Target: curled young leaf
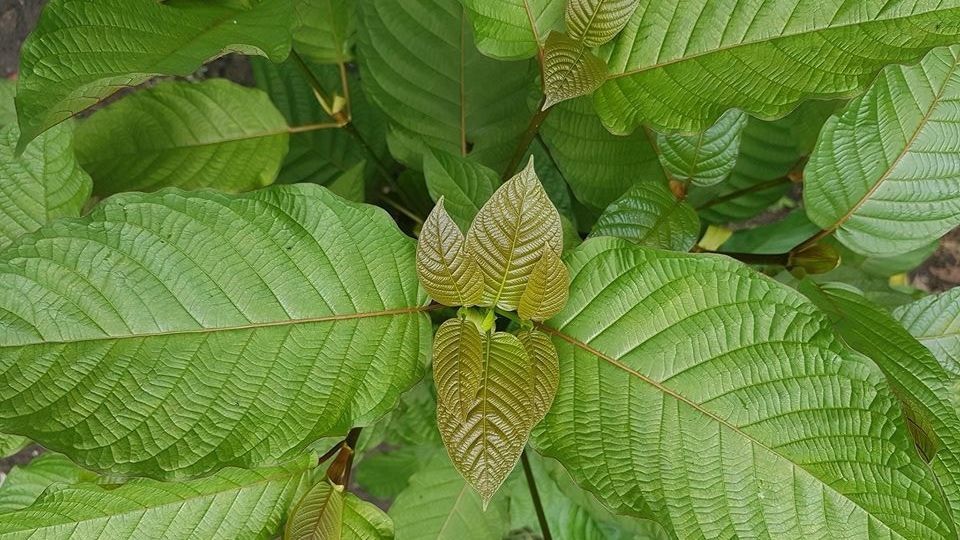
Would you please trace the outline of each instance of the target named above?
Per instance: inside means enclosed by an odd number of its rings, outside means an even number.
[[[476,401],[483,369],[483,339],[475,323],[467,319],[453,318],[444,322],[437,331],[433,345],[433,370],[438,402],[465,418],[470,408]]]
[[[423,224],[417,247],[416,259],[417,273],[424,288],[436,302],[451,306],[472,305],[479,303],[483,289],[482,277],[475,258],[465,247],[464,236],[456,224],[445,211],[442,196]]]
[[[639,4],[639,0],[569,0],[566,7],[565,16],[567,28],[571,37],[589,47],[596,47],[609,41],[619,33],[627,23]]]
[[[606,75],[606,63],[582,44],[561,33],[552,32],[546,41],[543,64],[545,101],[542,109],[546,109],[555,104],[566,100],[590,94],[603,83]]]
[[[548,319],[562,309],[568,298],[569,275],[564,264],[558,255],[548,246],[544,246],[541,257],[532,270],[518,307],[518,314],[521,319],[527,320],[542,321]]]
[[[562,228],[559,213],[549,199],[535,173],[532,157],[526,167],[497,190],[477,214],[466,239],[467,250],[474,256],[483,276],[483,292],[481,305],[498,307],[507,310],[516,309],[526,288],[529,277],[546,246],[558,253],[562,253]]]
[[[531,364],[531,376],[530,381],[532,389],[531,402],[533,414],[532,425],[534,426],[540,422],[549,410],[555,397],[559,382],[559,357],[555,347],[547,334],[535,329],[528,329],[520,332],[518,336],[527,354]]]

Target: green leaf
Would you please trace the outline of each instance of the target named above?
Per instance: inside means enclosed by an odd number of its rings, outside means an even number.
[[[0,458],[11,456],[17,453],[30,443],[29,439],[19,436],[0,433]]]
[[[565,19],[568,32],[573,39],[591,48],[599,46],[611,40],[624,28],[639,5],[641,0],[568,0],[565,12]]]
[[[435,150],[426,154],[423,160],[423,170],[430,195],[436,202],[443,197],[451,217],[461,229],[467,229],[482,206],[492,195],[500,183],[498,173],[472,160],[445,152]]]
[[[546,42],[543,63],[544,92],[545,100],[542,109],[546,109],[560,102],[593,93],[604,82],[606,75],[606,63],[595,55],[582,44],[559,32],[551,32]]]
[[[351,49],[353,44],[355,31],[355,3],[350,0],[294,0],[295,20],[293,31],[293,45],[297,52],[309,60],[319,63],[344,63],[353,59]]]
[[[283,60],[290,50],[291,0],[250,0],[245,7],[238,7],[238,2],[198,2],[159,3],[154,0],[54,0],[47,4],[36,28],[23,45],[17,101],[21,131],[20,150],[31,140],[54,125],[100,102],[120,89],[141,83],[156,75],[188,76],[206,61],[228,52],[264,55],[275,61]]]
[[[641,245],[676,251],[689,251],[698,241],[700,230],[700,223],[696,211],[685,202],[677,199],[665,183],[650,181],[637,184],[607,208],[597,221],[590,233],[590,237],[610,236],[622,238]]]
[[[364,176],[365,162],[361,161],[349,169],[331,182],[328,187],[333,193],[349,201],[356,202],[364,202],[366,189]]]
[[[666,171],[676,179],[703,187],[714,185],[726,179],[733,170],[740,147],[741,134],[747,123],[748,115],[736,110],[729,110],[712,126],[702,133],[695,135],[667,135],[659,134],[657,138],[660,152],[660,160]]]
[[[774,223],[766,224],[750,229],[736,231],[722,246],[721,251],[737,253],[777,254],[786,253],[818,232],[819,228],[810,221],[802,209],[797,209],[783,219]]]
[[[854,5],[845,0],[785,0],[759,6],[737,0],[692,0],[648,3],[636,11],[627,26],[607,48],[610,78],[595,94],[596,107],[606,126],[616,133],[627,133],[643,123],[661,131],[699,132],[709,127],[727,110],[735,107],[760,117],[773,118],[783,116],[805,100],[844,97],[863,91],[886,64],[913,62],[934,47],[955,43],[960,37],[960,0],[921,0],[891,2],[884,0],[861,0]]]
[[[44,492],[51,493],[55,490],[82,482],[95,481],[96,475],[77,466],[64,456],[49,452],[36,457],[26,465],[16,466],[8,473],[0,486],[0,514],[26,508],[35,502]]]
[[[610,134],[600,123],[589,99],[581,98],[556,105],[541,128],[542,136],[575,197],[581,202],[595,209],[604,209],[636,183],[650,181],[666,181],[655,150],[650,140],[645,133],[640,132],[624,137]]]
[[[535,443],[544,455],[558,459],[581,485],[593,492],[615,511],[657,520],[674,536],[682,538],[751,537],[793,538],[856,537],[948,538],[955,535],[933,479],[916,454],[897,405],[881,374],[868,362],[846,352],[829,331],[827,319],[797,293],[725,258],[671,253],[645,249],[616,239],[592,239],[570,254],[571,296],[565,309],[546,324],[560,355],[560,386],[552,409],[534,433]]]
[[[468,10],[474,31],[477,48],[484,54],[494,58],[509,60],[529,58],[539,53],[545,38],[551,30],[559,30],[562,26],[565,0],[464,0],[464,5]]]
[[[413,244],[381,209],[347,202],[316,185],[279,186],[240,196],[171,190],[150,194],[121,194],[109,198],[84,219],[55,222],[0,254],[0,430],[23,435],[92,469],[165,478],[201,475],[225,466],[252,466],[277,463],[324,436],[343,434],[350,427],[370,424],[394,406],[400,394],[420,378],[432,335],[429,317],[421,311],[428,301],[416,280]]]
[[[341,532],[341,540],[393,540],[395,536],[394,526],[392,520],[381,509],[351,493],[346,493],[343,510],[343,524]]]
[[[338,540],[342,538],[341,532],[343,527],[344,495],[342,486],[335,486],[324,477],[305,493],[291,510],[285,525],[283,536],[284,540],[325,539]]]
[[[220,191],[237,192],[247,191],[268,185],[274,181],[288,147],[288,125],[263,91],[243,87],[223,79],[212,79],[196,84],[168,81],[134,94],[104,108],[78,126],[76,141],[78,160],[93,178],[95,193],[105,195],[126,191],[150,191],[169,186],[187,189],[214,188]]]
[[[460,318],[451,318],[440,325],[434,338],[433,347],[433,371],[437,394],[437,402],[459,416],[462,420],[478,400],[478,394],[484,369],[484,339],[475,323],[469,320]]]
[[[10,79],[0,79],[0,128],[17,123],[17,119],[15,106],[16,82]]]
[[[956,377],[960,377],[960,288],[956,288],[942,294],[928,297],[898,308],[893,314],[907,330],[932,352],[945,369]]]
[[[566,268],[557,252],[549,246],[544,246],[541,250],[541,255],[531,271],[525,288],[518,304],[517,313],[521,319],[531,321],[543,321],[558,313],[566,302],[568,296],[569,276]]]
[[[152,538],[270,538],[278,531],[288,506],[306,486],[308,468],[315,463],[315,457],[309,456],[278,467],[267,469],[226,469],[208,477],[181,483],[168,483],[145,479],[136,479],[112,489],[92,484],[80,484],[44,493],[34,504],[21,510],[0,514],[0,533],[6,538],[74,538],[110,540]]]
[[[480,162],[497,170],[505,166],[529,120],[528,98],[538,69],[532,62],[502,63],[481,55],[473,45],[469,23],[459,0],[401,0],[386,2],[362,0],[358,43],[362,81],[369,96],[391,120],[392,129],[422,145],[463,156],[469,154]]]
[[[474,253],[466,247],[464,236],[458,227],[445,211],[444,199],[442,196],[423,224],[417,245],[416,258],[417,273],[421,283],[433,299],[440,303],[450,306],[468,306],[480,303],[483,292],[483,276]]]
[[[441,450],[425,464],[424,469],[411,477],[409,487],[396,498],[388,513],[394,520],[397,540],[420,540],[424,539],[439,540],[501,540],[507,531],[507,518],[504,498],[496,498],[484,511],[480,497],[465,482]]]
[[[845,110],[829,120],[806,169],[804,199],[809,218],[823,229],[834,232],[838,240],[852,250],[867,255],[890,255],[921,248],[960,224],[960,165],[955,158],[960,151],[960,137],[952,136],[960,127],[960,47],[934,50],[917,66],[887,68],[867,94],[849,104]]]

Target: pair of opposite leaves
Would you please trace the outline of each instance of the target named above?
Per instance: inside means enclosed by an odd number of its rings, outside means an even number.
[[[422,226],[417,249],[417,271],[424,288],[437,302],[451,306],[464,306],[458,317],[445,321],[438,330],[433,343],[433,368],[436,387],[438,424],[443,441],[455,466],[480,495],[486,505],[514,467],[534,426],[543,418],[552,403],[558,385],[559,371],[557,352],[547,334],[526,326],[517,335],[493,330],[493,319],[470,307],[486,308],[489,316],[494,308],[516,312],[523,321],[544,321],[561,310],[568,298],[569,274],[561,259],[562,235],[560,216],[536,177],[532,158],[526,167],[497,190],[478,212],[465,237],[444,209],[442,197]]]

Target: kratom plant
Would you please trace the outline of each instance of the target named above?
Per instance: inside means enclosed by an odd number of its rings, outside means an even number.
[[[0,83],[0,446],[6,456],[32,443],[46,450],[8,473],[0,487],[0,538],[590,539],[839,538],[958,539],[960,531],[960,288],[936,295],[912,288],[909,275],[960,222],[960,0],[50,0],[22,49],[18,79]],[[226,56],[253,75],[215,78]]]

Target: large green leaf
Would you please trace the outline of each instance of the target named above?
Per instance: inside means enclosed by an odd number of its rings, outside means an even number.
[[[956,288],[942,294],[928,297],[898,308],[893,314],[910,333],[929,349],[943,366],[956,377],[960,377],[960,288]]]
[[[726,113],[711,127],[698,135],[658,135],[658,147],[660,151],[660,159],[667,172],[678,180],[692,183],[698,186],[710,186],[723,181],[733,171],[739,151],[741,135],[749,116],[737,110],[731,110]]]
[[[700,230],[700,223],[697,214],[692,207],[684,201],[677,199],[665,183],[652,181],[639,183],[610,205],[599,218],[590,233],[591,237],[608,236],[623,238],[642,245],[676,251],[689,251],[698,241]]]
[[[289,505],[307,485],[309,467],[315,463],[315,457],[308,456],[278,467],[267,469],[226,469],[209,477],[181,483],[168,483],[145,479],[136,479],[113,489],[91,484],[80,484],[45,493],[29,507],[9,513],[0,513],[0,534],[5,538],[73,538],[110,540],[154,538],[175,539],[202,538],[272,538],[279,528]]]
[[[150,191],[169,186],[193,189],[209,187],[228,192],[248,191],[273,183],[287,150],[288,127],[284,118],[262,91],[243,87],[223,79],[211,79],[198,84],[168,81],[129,96],[99,111],[78,126],[76,141],[77,155],[82,165],[93,177],[96,194],[106,195],[124,191]]]
[[[868,255],[890,255],[920,248],[960,224],[960,162],[956,159],[960,146],[960,47],[934,50],[917,66],[887,68],[867,94],[849,104],[845,110],[828,121],[805,172],[804,200],[809,218],[823,229],[835,232],[837,239],[854,251]]]
[[[671,534],[683,538],[751,537],[794,538],[946,538],[956,536],[931,475],[917,456],[895,399],[873,365],[845,351],[829,331],[829,321],[799,294],[726,258],[669,253],[641,248],[621,240],[593,238],[568,256],[572,278],[570,302],[544,329],[553,334],[561,360],[560,387],[551,411],[535,432],[535,441],[543,453],[559,460],[577,480],[615,510],[658,520]]]
[[[138,84],[155,75],[189,75],[204,62],[228,51],[267,56],[276,61],[283,60],[290,48],[291,0],[252,0],[245,2],[187,0],[174,3],[161,3],[154,0],[53,0],[47,4],[36,28],[23,45],[17,105],[21,130],[20,148],[48,128],[96,104],[120,89]]]
[[[531,57],[538,53],[551,30],[560,30],[563,25],[565,0],[462,0],[468,10],[473,27],[477,46],[480,51],[489,56],[502,59],[522,59]]]
[[[370,97],[390,119],[393,129],[415,143],[457,154],[474,156],[482,163],[499,170],[506,164],[529,118],[527,99],[536,74],[536,66],[531,62],[501,63],[481,55],[475,48],[464,9],[457,0],[401,0],[386,2],[366,0],[360,3],[359,50],[362,81]]]
[[[49,452],[35,458],[27,464],[15,467],[9,472],[0,486],[0,514],[24,508],[30,506],[38,497],[52,486],[56,489],[63,486],[69,486],[80,482],[93,481],[96,475],[77,466],[64,456]]]
[[[424,156],[423,170],[429,192],[434,201],[444,198],[446,207],[451,217],[462,230],[467,230],[476,214],[500,184],[498,173],[472,160],[442,151],[433,151]]]
[[[762,117],[781,117],[805,99],[848,96],[865,88],[886,64],[912,62],[934,47],[952,44],[960,40],[960,0],[858,0],[781,0],[759,4],[733,0],[671,0],[645,3],[606,50],[610,76],[607,83],[595,93],[596,107],[604,122],[614,133],[628,133],[643,122],[659,130],[697,132],[708,128],[726,109],[737,108]]]
[[[322,63],[342,63],[352,60],[351,48],[353,44],[355,29],[355,3],[350,0],[294,0],[296,23],[293,29],[294,48],[298,53],[315,62]]]
[[[580,98],[556,105],[541,128],[542,134],[558,167],[567,180],[574,195],[579,201],[597,210],[605,208],[637,182],[646,181],[665,181],[655,150],[649,138],[641,131],[626,137],[612,135],[601,125],[588,98]]]
[[[432,334],[428,316],[421,312],[427,300],[416,279],[413,244],[379,208],[346,202],[320,186],[278,186],[240,196],[167,190],[153,194],[123,194],[110,197],[83,220],[59,221],[20,241],[16,247],[0,252],[0,430],[25,435],[89,468],[167,478],[203,474],[227,465],[247,466],[278,463],[323,436],[341,434],[351,426],[369,424],[396,404],[398,396],[419,378]]]

